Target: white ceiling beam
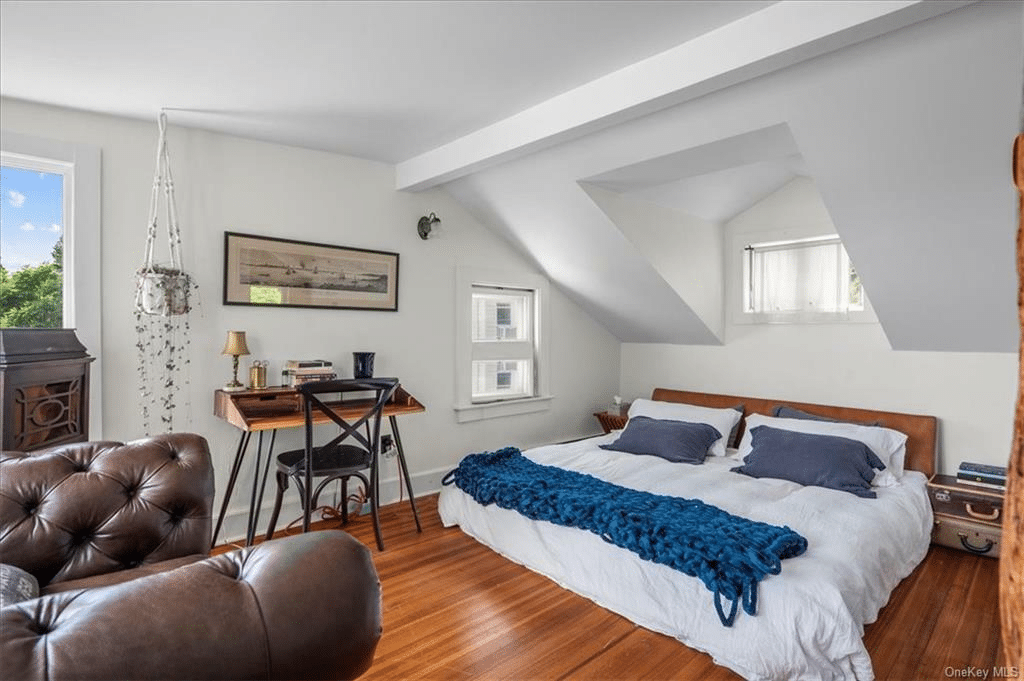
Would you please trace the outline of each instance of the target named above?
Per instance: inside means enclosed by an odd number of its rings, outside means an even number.
[[[396,164],[396,185],[399,190],[423,190],[516,157],[670,106],[933,17],[976,1],[936,2],[921,0],[853,0],[837,2],[807,2],[803,0],[784,0],[678,46],[587,83],[435,149]]]

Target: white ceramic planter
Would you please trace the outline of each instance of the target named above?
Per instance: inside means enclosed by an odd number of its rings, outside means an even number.
[[[170,269],[140,270],[137,275],[136,307],[146,315],[171,316],[186,314],[189,310],[189,290],[191,286],[191,278],[187,273]]]

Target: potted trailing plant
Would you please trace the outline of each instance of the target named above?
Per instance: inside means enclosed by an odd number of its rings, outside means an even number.
[[[189,294],[192,284],[191,276],[177,267],[152,264],[137,271],[136,305],[140,312],[150,315],[170,316],[187,314],[190,310]]]
[[[173,183],[166,140],[167,115],[161,112],[159,119],[159,134],[156,165],[150,207],[144,265],[136,271],[135,306],[141,414],[146,435],[150,433],[154,407],[161,407],[160,420],[167,431],[173,431],[173,420],[177,405],[175,400],[182,378],[188,382],[190,335],[188,315],[191,310],[191,292],[197,287],[194,280],[182,267],[180,230],[177,218]],[[167,226],[171,264],[159,264],[154,261],[154,250],[158,228],[161,189],[165,195]]]

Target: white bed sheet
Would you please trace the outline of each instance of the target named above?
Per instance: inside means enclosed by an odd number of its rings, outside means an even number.
[[[759,584],[757,616],[750,616],[740,608],[732,627],[723,627],[715,610],[712,593],[699,580],[668,567],[645,560],[586,531],[528,519],[511,510],[481,505],[453,485],[442,488],[437,506],[445,526],[456,525],[483,544],[640,625],[674,637],[748,679],[874,679],[872,665],[862,640],[864,625],[873,621],[897,584],[922,561],[928,549],[933,519],[923,473],[908,470],[899,485],[876,489],[878,499],[862,499],[852,494],[771,479],[755,479],[728,471],[739,463],[730,457],[709,457],[703,465],[674,464],[655,457],[601,450],[596,446],[615,440],[617,432],[579,442],[535,448],[523,453],[534,462],[584,472],[621,486],[668,495],[700,499],[739,516],[792,528],[808,539],[808,549],[802,556],[783,560],[781,575],[765,577]]]

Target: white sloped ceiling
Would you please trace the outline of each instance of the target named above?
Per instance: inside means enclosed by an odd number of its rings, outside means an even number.
[[[453,197],[532,257],[545,273],[622,341],[715,344],[722,339],[722,244],[714,223],[738,207],[734,190],[715,205],[713,179],[744,188],[751,204],[797,173],[812,177],[870,295],[879,320],[894,350],[1013,352],[1017,346],[1016,286],[1014,262],[1015,203],[1008,169],[1010,146],[1020,127],[1024,6],[1017,3],[978,3],[700,97],[463,175],[445,184]]]

